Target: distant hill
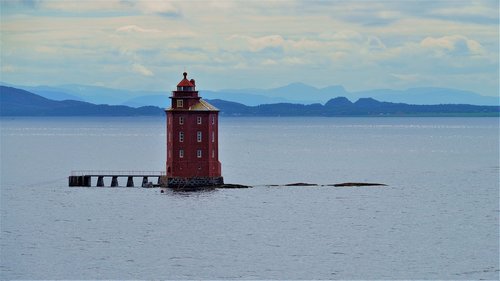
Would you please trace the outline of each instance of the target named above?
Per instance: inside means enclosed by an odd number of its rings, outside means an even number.
[[[5,86],[25,90],[38,95],[44,97],[48,99],[59,101],[65,100],[69,100],[84,101],[81,97],[73,95],[66,93],[63,89],[46,86],[19,86],[13,85],[6,83],[1,83],[0,87],[1,86]]]
[[[350,97],[356,99],[366,97],[371,97],[378,100],[390,102],[423,105],[454,104],[488,105],[500,105],[500,97],[483,96],[473,92],[447,88],[425,87],[420,87],[418,88],[412,88],[404,90],[372,90],[353,93]]]
[[[382,89],[354,92],[350,92],[340,85],[318,88],[302,83],[293,83],[285,86],[269,89],[231,89],[215,91],[205,90],[200,90],[200,95],[207,99],[218,99],[240,103],[250,106],[254,106],[262,104],[283,103],[293,103],[310,104],[319,103],[323,104],[335,97],[343,96],[351,100],[357,100],[361,98],[372,98],[381,101],[422,105],[453,104],[500,105],[500,98],[492,96],[483,96],[473,92],[454,89],[430,87],[412,88],[404,90]],[[19,86],[2,83],[3,85],[22,89],[53,100],[79,100],[98,104],[125,105],[133,107],[150,106],[165,107],[169,102],[168,98],[172,89],[165,89],[165,91],[137,91],[114,89],[103,87],[72,84],[54,87],[48,86]]]
[[[318,103],[308,105],[289,103],[280,103],[249,106],[239,103],[217,99],[209,100],[213,105],[220,109],[222,116],[499,116],[500,106],[452,105],[412,105],[401,103],[380,102],[371,98],[362,98],[354,103],[344,97],[339,97],[330,100],[323,105]],[[57,101],[48,99],[24,90],[4,86],[0,86],[0,116],[140,116],[164,116],[164,109],[153,106],[148,106],[136,108],[125,106],[96,105],[91,103],[71,100]]]
[[[210,100],[210,103],[220,109],[223,116],[323,116],[327,117],[336,116],[499,116],[500,106],[487,106],[465,105],[448,104],[438,105],[412,105],[400,103],[380,102],[371,98],[362,98],[353,103],[343,96],[329,100],[324,106],[318,103],[309,105],[285,103],[270,104],[255,106],[248,106],[237,103],[220,100]]]
[[[123,116],[146,115],[160,115],[164,114],[163,110],[159,108],[150,106],[137,108],[133,108],[124,106],[97,105],[85,102],[71,100],[59,101],[51,100],[37,95],[24,90],[5,86],[0,86],[0,115],[3,116]]]
[[[424,105],[451,104],[493,105],[500,105],[500,97],[483,96],[473,92],[447,88],[425,87],[402,90],[384,89],[379,89],[355,92],[349,92],[339,85],[322,88],[317,88],[301,83],[293,83],[286,86],[269,89],[243,89],[239,90],[235,89],[222,90],[218,93],[231,93],[241,95],[253,94],[273,98],[282,98],[289,102],[306,104],[317,103],[324,103],[332,98],[342,96],[354,100],[362,98],[373,98],[380,101]]]

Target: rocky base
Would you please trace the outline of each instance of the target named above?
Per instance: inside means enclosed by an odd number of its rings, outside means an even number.
[[[366,183],[352,182],[348,182],[346,183],[342,183],[330,185],[328,186],[341,187],[355,187],[372,186],[387,186],[386,184],[374,183]]]
[[[166,187],[175,189],[210,188],[218,186],[224,185],[223,177],[195,177],[193,178],[167,178],[166,183]]]
[[[203,191],[219,189],[237,189],[248,188],[252,188],[252,186],[243,185],[237,184],[220,184],[222,185],[202,186],[191,186],[175,187],[161,188],[160,192],[163,193],[168,189],[175,191],[185,192],[198,191]]]
[[[251,188],[252,186],[243,185],[237,184],[221,184],[223,185],[215,186],[216,188],[229,189],[247,188]]]
[[[266,185],[264,186],[271,187],[291,187],[298,186],[305,187],[303,186],[320,187],[330,186],[337,187],[358,187],[379,186],[387,186],[386,184],[376,183],[351,182],[342,183],[336,184],[317,184],[311,183],[297,182],[299,183],[280,184],[282,185],[276,184]]]

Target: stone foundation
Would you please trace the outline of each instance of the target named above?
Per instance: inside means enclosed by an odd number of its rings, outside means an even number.
[[[212,187],[216,186],[223,185],[224,183],[223,177],[196,177],[192,178],[167,178],[167,187],[176,189],[191,188],[195,188]]]

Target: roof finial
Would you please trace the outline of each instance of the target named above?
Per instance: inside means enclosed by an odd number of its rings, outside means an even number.
[[[187,77],[187,72],[183,72],[184,79],[188,78]]]

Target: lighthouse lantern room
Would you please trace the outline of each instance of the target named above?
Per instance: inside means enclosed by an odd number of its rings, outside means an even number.
[[[219,110],[199,97],[194,79],[188,80],[186,72],[183,72],[184,77],[179,83],[176,90],[172,92],[171,101],[171,107],[166,109],[167,119],[167,153],[166,170],[168,187],[176,188],[193,187],[214,186],[223,184],[223,178],[221,175],[221,164],[218,158],[218,116]]]

